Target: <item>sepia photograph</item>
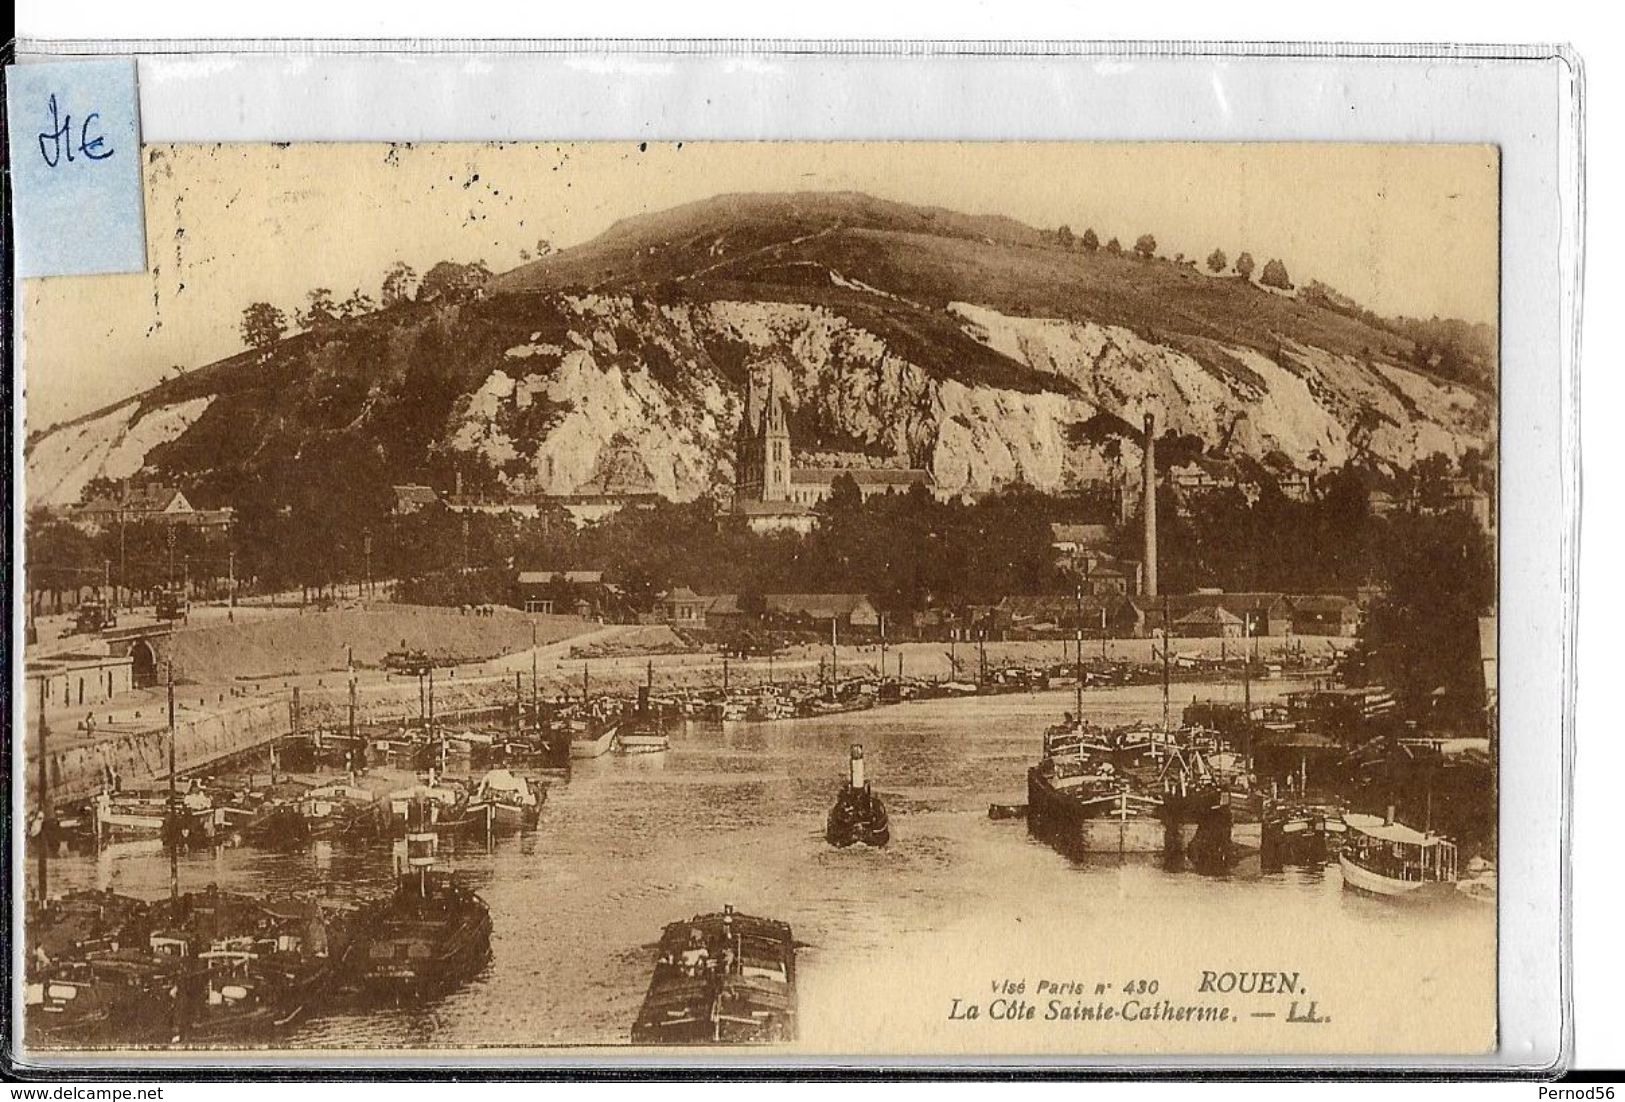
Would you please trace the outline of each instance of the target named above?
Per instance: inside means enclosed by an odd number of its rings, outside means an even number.
[[[146,271],[19,280],[25,624],[17,778],[20,1050],[34,1059],[501,1054],[546,1059],[688,1055],[1017,1059],[1111,1055],[1480,1055],[1497,1050],[1500,154],[1489,144],[999,142],[151,143],[139,147]]]

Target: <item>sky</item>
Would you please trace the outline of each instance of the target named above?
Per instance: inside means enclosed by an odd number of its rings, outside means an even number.
[[[172,375],[239,352],[241,311],[252,302],[267,300],[292,315],[312,288],[329,287],[340,300],[357,288],[376,299],[383,271],[401,259],[421,273],[440,260],[483,260],[494,272],[516,267],[542,240],[559,249],[588,240],[620,219],[732,191],[848,190],[976,214],[1004,214],[1040,228],[1094,228],[1102,241],[1153,232],[1163,254],[1205,258],[1214,248],[1282,259],[1296,284],[1319,278],[1380,313],[1496,321],[1498,301],[1498,158],[1494,147],[1466,145],[1135,143],[612,143],[563,144],[199,144],[144,147],[148,273],[25,280],[22,289],[22,354],[29,431],[109,405]]]

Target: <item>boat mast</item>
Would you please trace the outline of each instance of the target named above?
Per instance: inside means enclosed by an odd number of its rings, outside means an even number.
[[[878,617],[880,652],[879,680],[883,683],[886,676],[886,660],[887,646],[885,626],[885,614],[881,613]]]
[[[1162,727],[1164,734],[1168,734],[1170,727],[1169,709],[1170,677],[1171,616],[1169,598],[1164,594],[1163,601],[1162,693]]]
[[[173,659],[166,663],[168,750],[168,793],[166,827],[169,833],[170,881],[171,901],[178,899],[178,866],[179,818],[177,804],[176,777],[176,732],[173,672]]]
[[[357,711],[357,683],[353,660],[353,648],[347,645],[348,715],[348,735],[350,740],[352,753],[355,747]]]
[[[1082,657],[1083,641],[1083,633],[1080,626],[1076,633],[1077,658],[1075,672],[1075,713],[1079,727],[1082,728],[1082,709],[1084,670]]]
[[[536,625],[533,620],[531,625],[532,629],[531,667],[531,698],[534,722],[540,727],[541,719],[538,696],[537,643],[537,634]]]
[[[1242,727],[1244,740],[1243,757],[1247,769],[1251,771],[1253,763],[1252,758],[1252,725],[1250,683],[1251,647],[1251,613],[1243,613],[1244,636],[1243,663],[1244,714]]]
[[[830,681],[832,693],[838,691],[838,650],[837,627],[838,618],[832,612],[831,623],[831,670]]]
[[[43,904],[48,898],[48,855],[51,826],[51,802],[49,798],[47,750],[48,728],[45,712],[47,679],[42,676],[39,680],[38,757],[38,797],[41,809],[40,837],[37,858],[37,898]]]
[[[432,664],[427,671],[427,710],[426,717],[428,738],[432,743],[435,737],[434,732],[434,693],[433,670]],[[443,736],[439,744],[439,771],[443,775],[445,771],[446,761],[446,748]]]

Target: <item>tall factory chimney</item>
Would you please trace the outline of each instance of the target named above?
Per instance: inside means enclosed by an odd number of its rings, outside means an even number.
[[[1154,597],[1158,595],[1157,553],[1155,437],[1155,416],[1147,412],[1144,418],[1144,433],[1142,485],[1142,503],[1144,519],[1144,595]]]

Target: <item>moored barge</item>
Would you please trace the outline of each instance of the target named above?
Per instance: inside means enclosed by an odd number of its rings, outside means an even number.
[[[720,913],[705,914],[665,926],[660,940],[656,964],[647,995],[630,1032],[633,1044],[694,1045],[785,1043],[797,1037],[796,946],[790,926],[775,920],[736,913],[730,905]]]

